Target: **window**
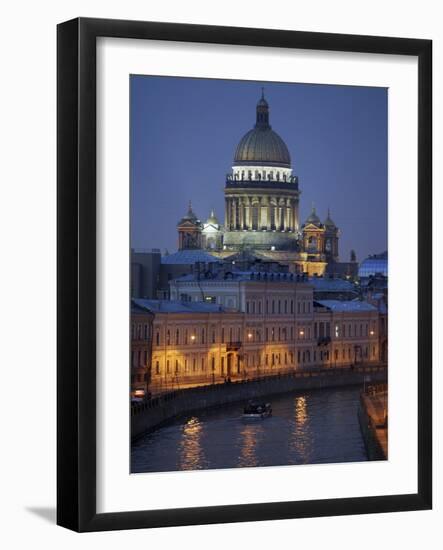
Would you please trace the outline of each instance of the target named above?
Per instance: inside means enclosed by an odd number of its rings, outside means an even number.
[[[275,312],[275,302],[276,301],[272,300],[272,314],[276,313]]]
[[[281,312],[281,302],[282,301],[278,300],[278,314],[282,313]]]
[[[212,343],[215,343],[216,341],[216,333],[214,329],[212,332]]]
[[[346,336],[346,326],[344,323],[342,326],[342,332],[343,334],[342,335],[344,339]]]
[[[159,361],[156,361],[155,366],[155,371],[156,375],[159,375],[160,373],[160,365]]]
[[[166,362],[166,371],[169,375],[170,371],[170,362],[168,359]]]
[[[222,357],[221,360],[221,373],[224,374],[224,357]]]
[[[203,345],[205,342],[205,329],[202,329],[201,332],[201,341]]]
[[[216,358],[212,357],[211,362],[211,370],[214,371],[215,371],[215,359]]]
[[[178,345],[179,343],[179,330],[177,329],[176,331],[175,344]]]
[[[261,314],[261,306],[262,302],[260,301],[258,301],[258,314]]]
[[[149,335],[148,329],[148,325],[146,323],[144,326],[144,339],[147,340]]]
[[[157,330],[156,337],[156,345],[159,345],[160,343],[160,334]]]
[[[222,328],[221,335],[221,342],[224,343],[225,341],[225,330],[226,329]]]
[[[193,370],[195,373],[196,369],[196,360],[194,357],[193,362]]]
[[[203,356],[201,359],[201,370],[204,371],[205,369],[205,360]]]
[[[284,303],[284,313],[287,314],[288,307],[287,300],[285,300]]]
[[[168,330],[167,333],[167,345],[170,345],[170,330]]]
[[[179,364],[177,359],[175,362],[175,373],[178,373],[179,371]]]

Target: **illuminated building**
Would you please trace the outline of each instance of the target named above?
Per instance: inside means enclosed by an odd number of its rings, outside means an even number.
[[[141,308],[137,304],[131,303],[131,357],[130,361],[131,367],[130,375],[131,379],[131,395],[134,397],[143,397],[147,394],[150,377],[150,370],[152,362],[151,351],[152,353],[152,339],[154,314],[145,308]]]
[[[244,306],[241,310],[212,303],[170,300],[132,300],[138,308],[154,315],[149,390],[154,393],[206,384],[219,383],[227,380],[250,379],[269,375],[288,373],[299,369],[319,367],[347,367],[351,365],[374,364],[379,363],[379,315],[377,308],[365,302],[353,301],[313,301],[313,287],[306,283],[281,280],[273,284],[265,291],[266,281],[253,281],[247,282],[243,294]]]
[[[314,209],[301,228],[299,218],[299,199],[301,194],[298,177],[293,174],[291,156],[285,142],[271,126],[269,105],[263,94],[256,106],[256,121],[254,127],[242,137],[235,150],[231,172],[226,177],[224,193],[225,199],[225,212],[224,225],[219,222],[213,209],[206,222],[200,221],[191,206],[177,225],[179,246],[179,251],[203,249],[220,259],[230,260],[240,251],[248,250],[262,260],[275,261],[288,266],[290,271],[312,275],[323,276],[329,267],[331,273],[354,276],[357,266],[355,261],[340,264],[338,251],[339,229],[332,220],[329,210],[325,219],[321,221]]]

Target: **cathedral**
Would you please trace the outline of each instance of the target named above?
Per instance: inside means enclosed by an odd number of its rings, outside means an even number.
[[[270,126],[269,106],[262,90],[262,95],[256,106],[256,121],[254,127],[243,136],[235,151],[232,169],[226,176],[224,192],[225,204],[224,223],[220,223],[213,209],[206,221],[201,221],[193,211],[190,201],[187,214],[178,222],[179,250],[203,250],[221,259],[232,259],[246,253],[260,261],[276,262],[288,266],[290,271],[315,276],[322,276],[327,273],[341,275],[354,271],[352,264],[356,264],[354,256],[349,263],[340,264],[338,247],[339,231],[328,210],[326,218],[322,221],[313,207],[307,219],[301,224],[299,218],[299,207],[300,193],[298,177],[293,173],[290,153],[284,141]]]

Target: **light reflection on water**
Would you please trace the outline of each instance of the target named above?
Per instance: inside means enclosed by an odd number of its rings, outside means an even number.
[[[131,472],[146,472],[281,465],[359,461],[367,460],[358,422],[357,415],[359,388],[344,388],[312,391],[275,397],[271,399],[273,416],[262,420],[244,421],[241,417],[243,405],[237,404],[200,413],[169,425],[138,440],[132,447]]]
[[[203,427],[198,418],[192,417],[184,424],[180,441],[180,449],[179,453],[180,459],[178,470],[192,470],[205,468],[206,461],[200,440],[202,433]]]

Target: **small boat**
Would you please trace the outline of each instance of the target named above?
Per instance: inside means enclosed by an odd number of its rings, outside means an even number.
[[[260,403],[249,401],[247,405],[244,408],[243,415],[243,419],[261,419],[266,418],[272,415],[272,408],[270,403]]]

